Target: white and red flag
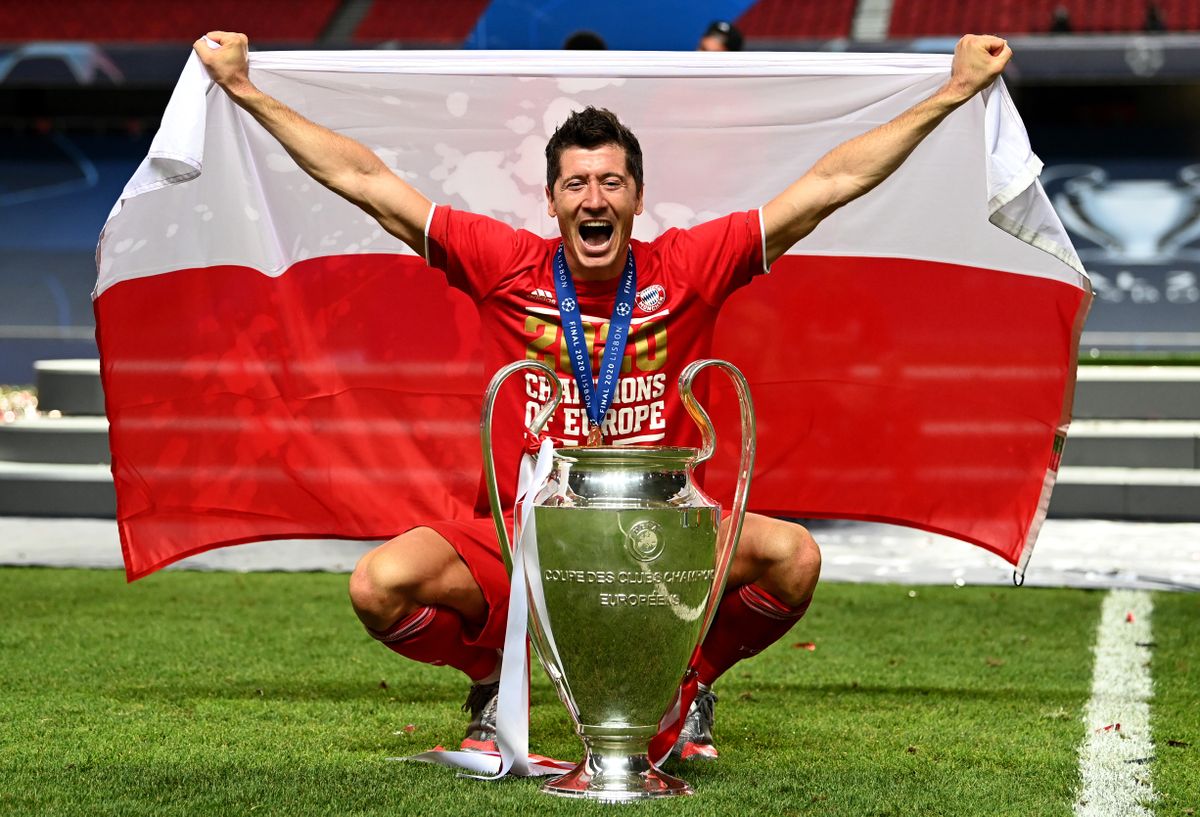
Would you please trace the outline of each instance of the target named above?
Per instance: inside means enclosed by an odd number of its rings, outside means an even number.
[[[211,547],[265,539],[310,537],[385,538],[423,520],[472,515],[480,480],[479,407],[485,382],[475,306],[369,217],[307,177],[272,138],[216,88],[194,56],[185,69],[148,155],[116,204],[100,236],[95,304],[123,549],[130,579]],[[1078,341],[1091,288],[1065,232],[1036,180],[1041,166],[1002,82],[951,114],[884,185],[829,217],[759,280],[737,293],[721,313],[713,352],[747,373],[758,411],[759,449],[750,509],[783,515],[890,521],[952,535],[1024,566],[1047,508],[1070,412]],[[939,88],[949,74],[949,56],[858,54],[660,54],[605,52],[290,52],[251,54],[252,78],[262,89],[326,126],[363,142],[430,198],[551,236],[557,229],[544,207],[545,140],[570,110],[590,104],[611,108],[639,135],[646,156],[646,212],[635,221],[635,239],[764,204],[835,145],[893,117]],[[730,487],[733,467],[711,467],[707,484],[719,495]],[[715,394],[710,408],[717,421],[736,416],[732,399]]]

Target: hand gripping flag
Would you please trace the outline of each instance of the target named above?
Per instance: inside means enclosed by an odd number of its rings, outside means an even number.
[[[299,537],[385,538],[423,520],[472,516],[479,482],[478,408],[485,382],[475,307],[373,220],[308,178],[272,138],[214,87],[195,57],[183,72],[149,154],[127,186],[100,235],[95,303],[123,550],[130,579],[207,548],[256,540]],[[775,264],[772,273],[734,295],[720,316],[713,353],[745,371],[758,406],[759,452],[750,509],[789,516],[870,519],[915,526],[973,542],[1023,568],[1045,515],[1070,414],[1078,339],[1091,297],[1087,277],[1036,179],[1041,166],[1001,81],[944,121],[881,187],[835,213]],[[314,120],[363,142],[431,199],[553,236],[543,199],[545,140],[569,110],[591,104],[612,108],[639,135],[645,152],[647,211],[634,222],[637,239],[767,202],[835,145],[889,119],[936,90],[948,76],[950,57],[918,55],[370,52],[252,53],[252,79],[265,90]],[[717,495],[731,491],[734,456],[717,457],[706,484]],[[736,405],[716,393],[708,407],[719,425],[736,430]]]

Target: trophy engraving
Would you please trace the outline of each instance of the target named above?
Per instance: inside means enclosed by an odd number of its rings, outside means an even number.
[[[648,563],[653,561],[663,552],[662,527],[652,520],[643,520],[634,524],[626,534],[625,546],[630,555],[639,561]]]
[[[584,747],[584,757],[573,770],[544,784],[541,790],[556,795],[617,802],[692,793],[687,783],[660,771],[647,755],[647,747],[682,680],[690,659],[709,627],[721,597],[744,516],[755,445],[753,411],[746,382],[738,370],[721,360],[696,361],[682,372],[679,387],[684,407],[701,428],[702,447],[580,446],[555,450],[548,478],[532,488],[534,524],[522,532],[516,552],[503,523],[491,450],[491,412],[503,380],[518,371],[534,369],[556,382],[556,376],[544,363],[526,360],[511,364],[495,374],[485,397],[481,432],[489,497],[509,570],[515,552],[537,567],[529,572],[530,636],[540,660],[569,713]],[[693,468],[713,456],[716,431],[691,390],[696,373],[710,366],[724,370],[734,383],[741,411],[742,440],[737,487],[729,517],[723,527],[720,507],[693,482]],[[529,430],[536,435],[559,402],[556,397],[537,414]],[[635,644],[637,661],[629,660]]]

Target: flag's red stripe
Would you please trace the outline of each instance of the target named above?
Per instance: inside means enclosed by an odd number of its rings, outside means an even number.
[[[398,256],[354,256],[307,260],[276,279],[239,266],[187,270],[116,284],[96,301],[122,541],[132,579],[211,546],[267,538],[312,536],[387,537],[425,519],[470,515],[476,497],[479,471],[478,409],[486,377],[480,366],[478,321],[469,302],[417,259]],[[838,516],[902,521],[979,542],[1014,562],[1035,509],[1063,404],[1073,322],[1083,295],[1077,288],[1037,278],[934,263],[898,260],[787,257],[769,278],[736,295],[721,318],[715,352],[740,365],[751,380],[760,426],[759,460],[750,504],[756,509],[802,516]],[[713,407],[727,449],[736,444],[730,404],[718,388]],[[718,463],[708,475],[718,494],[727,491],[729,479]]]
[[[1075,287],[1046,279],[953,265],[897,259],[785,257],[766,280],[738,294],[724,310],[714,351],[741,366],[752,384],[759,425],[759,454],[751,496],[752,508],[804,517],[850,518],[900,522],[976,542],[1015,563],[1036,510],[1074,364],[1072,334],[1085,292]],[[718,487],[731,477],[715,468],[709,477]],[[726,400],[713,414],[726,417],[731,409]],[[722,461],[734,461],[730,449]]]

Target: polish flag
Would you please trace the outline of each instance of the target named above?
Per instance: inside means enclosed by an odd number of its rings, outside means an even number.
[[[479,407],[489,373],[482,370],[478,319],[470,301],[363,213],[308,178],[272,138],[218,90],[194,56],[184,69],[150,152],[118,200],[100,236],[95,304],[123,550],[130,580],[208,548],[258,540],[307,537],[386,538],[424,520],[472,516],[480,478]],[[1045,515],[1070,414],[1078,339],[1091,297],[1087,276],[1036,179],[1041,167],[1002,81],[949,116],[884,185],[836,213],[727,304],[718,323],[714,353],[745,371],[757,406],[760,444],[750,509],[772,514],[886,521],[943,533],[984,547],[1023,569]],[[874,54],[741,54],[578,52],[291,52],[251,54],[252,77],[260,87],[314,120],[363,142],[434,201],[496,217],[549,237],[557,232],[544,207],[544,144],[569,111],[590,104],[611,108],[640,136],[646,160],[646,212],[634,222],[636,239],[764,204],[835,145],[891,118],[936,90],[948,78],[949,56]],[[730,395],[715,387],[709,410],[730,433],[705,479],[711,493],[730,494],[736,459],[736,408]]]

